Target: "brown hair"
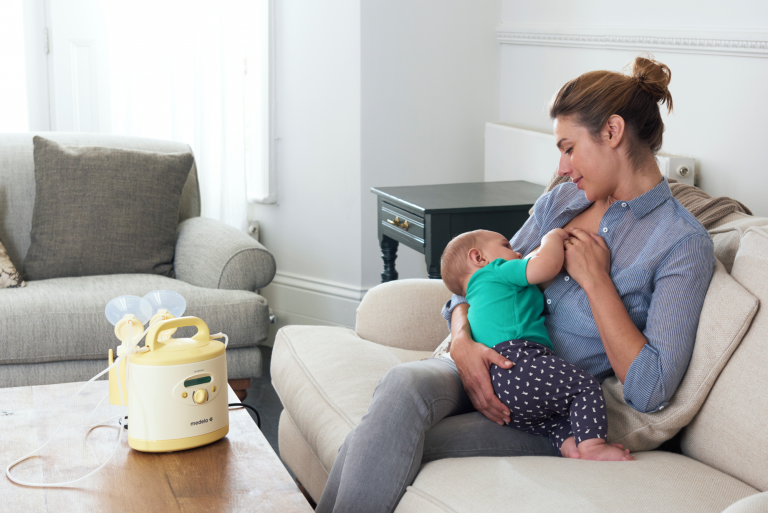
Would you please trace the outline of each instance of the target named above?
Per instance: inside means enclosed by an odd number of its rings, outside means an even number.
[[[462,279],[468,271],[467,260],[468,253],[472,248],[477,247],[479,229],[471,232],[467,232],[454,237],[448,244],[444,250],[441,257],[441,274],[443,281],[448,289],[455,294],[460,295],[465,295],[462,285]]]
[[[654,156],[661,147],[664,128],[658,103],[667,104],[668,112],[672,112],[673,104],[668,85],[671,79],[671,71],[665,64],[655,61],[651,55],[637,57],[631,65],[630,75],[608,71],[595,71],[586,73],[566,83],[553,98],[548,109],[551,119],[573,116],[576,122],[588,129],[592,136],[597,138],[610,117],[615,114],[623,117],[629,136],[628,156],[631,162],[637,167],[649,152]]]

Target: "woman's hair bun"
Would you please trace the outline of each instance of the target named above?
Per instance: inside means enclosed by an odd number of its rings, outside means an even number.
[[[655,101],[667,105],[669,113],[673,109],[672,97],[668,87],[671,80],[671,71],[668,66],[653,59],[651,55],[641,55],[636,58],[631,66],[631,76],[637,82],[638,86],[652,96]]]

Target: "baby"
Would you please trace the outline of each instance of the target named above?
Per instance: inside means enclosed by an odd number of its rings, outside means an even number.
[[[606,443],[607,424],[604,394],[595,377],[554,355],[543,317],[544,298],[536,285],[552,279],[561,271],[564,260],[564,243],[570,238],[563,229],[555,229],[546,234],[539,249],[523,261],[521,254],[513,250],[505,237],[498,233],[482,230],[465,233],[450,241],[441,258],[441,273],[446,286],[455,294],[465,296],[469,304],[468,317],[474,340],[492,348],[514,364],[507,370],[491,364],[490,370],[495,393],[511,410],[511,426],[533,434],[548,435],[551,442],[565,457],[598,460],[633,460],[628,451],[617,445]]]

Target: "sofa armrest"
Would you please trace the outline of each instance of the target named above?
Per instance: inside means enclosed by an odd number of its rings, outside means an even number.
[[[429,279],[410,279],[388,282],[377,286],[369,290],[357,309],[356,332],[361,338],[387,346],[413,350],[434,350],[449,334],[447,324],[441,314],[441,307],[453,296],[441,280]]]
[[[174,266],[176,278],[194,285],[207,288],[254,291],[268,285],[274,277],[276,270],[275,258],[267,249],[245,233],[215,220],[195,216],[180,223],[178,228]]]

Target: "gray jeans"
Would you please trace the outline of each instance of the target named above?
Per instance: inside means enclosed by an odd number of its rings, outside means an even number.
[[[547,437],[529,434],[510,427],[496,425],[474,409],[460,379],[454,362],[447,359],[430,359],[399,365],[390,369],[377,386],[367,412],[358,426],[349,433],[336,458],[323,494],[316,509],[317,513],[336,512],[392,512],[424,463],[448,457],[538,455],[559,456],[559,452],[549,443]]]

